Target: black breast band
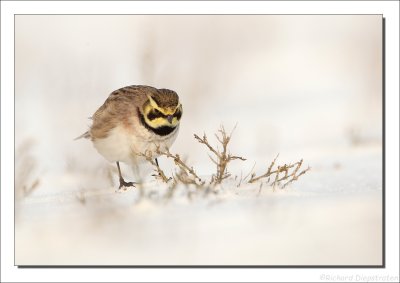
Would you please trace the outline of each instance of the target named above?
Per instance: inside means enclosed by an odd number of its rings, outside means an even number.
[[[163,126],[156,128],[154,128],[147,124],[144,118],[143,113],[142,115],[139,109],[137,109],[137,114],[138,112],[139,119],[142,125],[146,127],[149,131],[153,132],[158,135],[163,136],[165,136],[171,134],[176,128],[177,127]]]

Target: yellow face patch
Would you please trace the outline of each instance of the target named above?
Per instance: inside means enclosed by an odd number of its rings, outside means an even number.
[[[147,116],[144,116],[144,118],[146,122],[150,127],[154,128],[158,128],[164,126],[175,127],[179,124],[179,120],[175,117],[172,119],[171,123],[165,118],[158,118],[151,120],[148,119]]]
[[[153,128],[159,128],[164,126],[171,127],[175,127],[179,124],[180,116],[181,118],[182,107],[179,103],[177,107],[159,107],[155,101],[149,96],[149,103],[145,104],[143,109],[144,119],[147,125]],[[180,115],[176,115],[177,111],[179,111]]]
[[[150,104],[146,105],[147,107],[150,106],[153,108],[151,109],[156,109],[162,113],[162,114],[167,115],[173,115],[177,110],[177,109],[181,107],[181,104],[179,104],[175,107],[167,107],[163,108],[158,106],[154,99],[149,95],[147,95],[149,100]]]
[[[172,108],[173,107],[169,107],[165,108],[158,108],[159,111],[165,115],[173,115],[175,112],[177,108],[178,107]]]
[[[150,95],[147,95],[148,98],[151,106],[153,107],[151,108],[158,108],[158,106],[156,102],[154,100]]]

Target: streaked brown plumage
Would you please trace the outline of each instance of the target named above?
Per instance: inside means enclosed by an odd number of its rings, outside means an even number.
[[[152,152],[153,156],[158,156],[155,152],[157,148],[161,149],[170,147],[176,138],[179,128],[179,124],[182,113],[182,105],[180,104],[178,95],[174,91],[166,89],[158,89],[148,86],[139,85],[125,87],[112,92],[102,106],[92,115],[93,123],[88,132],[79,137],[90,138],[98,152],[111,162],[117,162],[120,175],[120,188],[123,186],[133,186],[133,183],[128,183],[124,181],[120,172],[119,161],[132,165],[136,164],[143,159],[138,154]]]

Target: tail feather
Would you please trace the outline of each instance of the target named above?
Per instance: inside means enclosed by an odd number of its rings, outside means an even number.
[[[86,132],[83,134],[75,138],[74,140],[77,140],[83,138],[89,139],[91,136],[88,130],[87,132]]]

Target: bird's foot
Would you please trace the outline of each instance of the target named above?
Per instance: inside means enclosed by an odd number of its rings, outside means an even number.
[[[120,178],[119,182],[120,180],[119,190],[121,190],[121,188],[125,188],[125,191],[127,187],[135,187],[135,184],[137,183],[133,182],[126,182],[123,178]]]

